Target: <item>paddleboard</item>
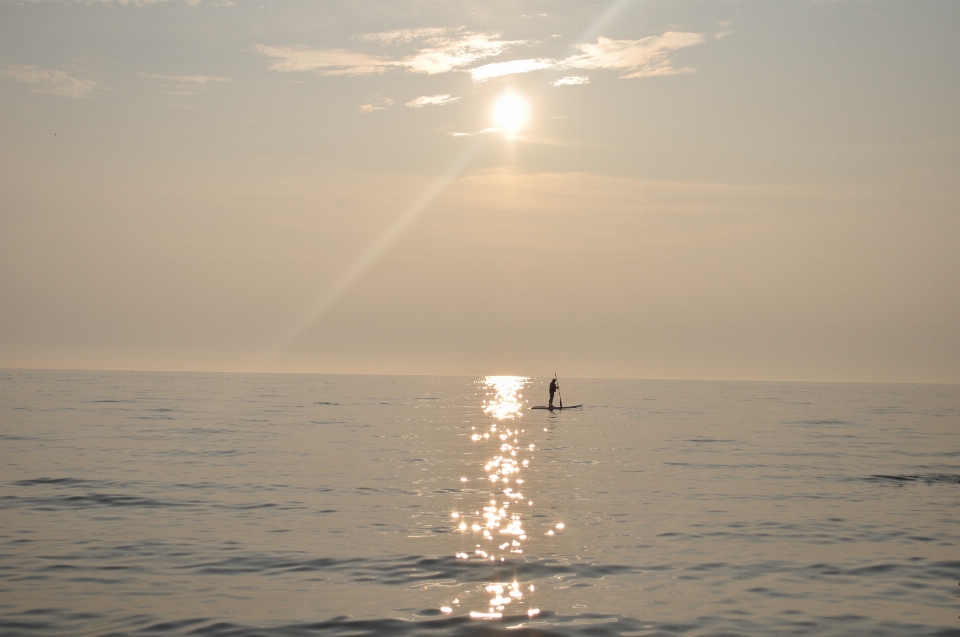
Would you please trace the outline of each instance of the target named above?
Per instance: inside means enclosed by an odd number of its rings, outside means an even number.
[[[581,403],[576,405],[567,405],[562,407],[558,406],[551,407],[547,406],[534,406],[530,408],[535,410],[539,409],[540,410],[554,410],[571,409],[578,408],[583,406]]]

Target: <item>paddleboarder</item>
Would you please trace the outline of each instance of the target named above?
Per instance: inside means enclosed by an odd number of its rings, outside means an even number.
[[[549,399],[548,408],[552,410],[554,408],[553,405],[554,396],[558,389],[558,385],[556,377],[550,381],[551,382],[549,386]]]

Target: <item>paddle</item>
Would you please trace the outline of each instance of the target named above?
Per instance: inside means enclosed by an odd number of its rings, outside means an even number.
[[[560,383],[556,382],[557,393],[559,398],[560,406],[561,411],[563,409],[562,396],[560,393],[560,389],[559,384]],[[555,381],[557,380],[557,376],[555,372]]]

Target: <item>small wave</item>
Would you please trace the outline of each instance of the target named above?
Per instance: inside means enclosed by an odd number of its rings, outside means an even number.
[[[49,485],[83,485],[90,484],[90,481],[74,478],[65,477],[63,478],[52,478],[42,477],[40,478],[20,480],[13,483],[16,486]]]
[[[355,487],[353,490],[359,495],[371,495],[381,493],[387,493],[397,495],[416,495],[419,491],[412,491],[394,487]]]
[[[184,501],[175,502],[122,494],[94,493],[84,495],[40,496],[27,497],[13,496],[0,496],[0,509],[26,508],[42,510],[55,510],[61,508],[77,508],[101,506],[106,507],[138,507],[155,508],[195,506],[198,502]]]
[[[586,613],[567,615],[545,610],[533,618],[523,615],[508,615],[498,619],[477,620],[461,615],[439,617],[435,608],[413,612],[414,620],[390,618],[355,619],[349,616],[338,616],[324,621],[263,625],[252,625],[203,617],[166,620],[142,615],[131,615],[119,622],[121,630],[108,634],[145,634],[185,635],[207,637],[287,637],[336,636],[365,637],[404,637],[418,635],[431,635],[457,637],[576,637],[585,636],[664,637],[670,635],[701,633],[710,627],[709,634],[743,634],[734,626],[707,615],[693,622],[650,622],[618,614]],[[780,619],[779,630],[773,625],[767,627],[770,632],[781,632],[784,626],[800,628],[803,634],[826,631],[833,635],[838,627],[843,634],[859,634],[870,617],[853,613],[824,616],[814,616],[804,621]],[[0,628],[6,634],[62,634],[64,615],[53,611],[48,617],[22,616],[0,618]],[[885,622],[869,633],[882,636],[915,635],[919,637],[956,637],[959,633],[954,628]],[[728,624],[720,630],[718,624]]]
[[[180,564],[177,569],[198,573],[227,575],[241,573],[278,574],[288,572],[323,572],[338,573],[350,580],[357,582],[375,581],[385,585],[405,585],[426,580],[454,580],[464,582],[480,582],[519,577],[532,580],[559,577],[566,579],[602,579],[608,576],[659,570],[671,570],[673,566],[650,566],[638,567],[594,562],[572,561],[558,558],[536,559],[507,565],[474,561],[466,561],[450,556],[435,557],[413,556],[401,556],[376,560],[360,558],[334,558],[330,557],[308,558],[304,556],[259,554],[242,556],[235,555],[219,560]]]
[[[389,618],[357,619],[347,616],[340,616],[317,622],[284,624],[271,626],[251,625],[202,617],[165,620],[141,615],[128,616],[122,623],[126,629],[135,628],[137,634],[165,634],[210,637],[302,637],[322,635],[361,637],[403,637],[417,635],[439,635],[455,637],[490,637],[497,635],[516,637],[565,637],[588,635],[601,637],[627,635],[673,634],[677,630],[690,630],[695,625],[651,625],[626,616],[596,613],[564,615],[545,610],[533,619],[522,613],[489,620],[476,620],[463,615],[441,616],[436,609],[423,609],[414,613],[415,620]],[[67,618],[53,609],[41,616],[24,613],[17,617],[0,617],[0,628],[7,634],[41,635],[61,632]],[[126,630],[111,634],[130,634]],[[650,633],[653,627],[661,629]]]
[[[288,637],[315,635],[348,635],[352,637],[426,635],[446,635],[454,637],[489,637],[495,635],[508,635],[516,637],[560,637],[576,635],[594,635],[602,637],[634,633],[650,626],[625,616],[594,613],[567,616],[545,611],[533,619],[525,615],[508,615],[498,619],[477,621],[466,616],[437,617],[438,613],[435,609],[424,609],[414,614],[424,619],[404,620],[390,618],[356,619],[346,616],[335,617],[325,621],[282,625],[270,628],[247,626],[230,622],[215,622],[200,626],[181,634],[198,635],[206,637],[243,637],[255,635],[274,635]],[[140,630],[144,632],[175,632],[210,620],[200,619],[175,622],[162,622]]]
[[[307,508],[303,504],[287,502],[283,503],[260,500],[227,503],[190,498],[157,498],[146,495],[132,495],[130,491],[144,493],[146,483],[125,481],[91,480],[69,477],[39,477],[16,481],[8,484],[27,489],[22,495],[7,494],[0,497],[0,509],[12,509],[21,508],[42,510],[71,509],[94,507],[186,508],[209,506],[215,508],[241,511],[276,508],[284,510]],[[193,490],[277,490],[274,486],[257,485],[227,486],[207,482],[190,484],[177,482],[176,487]],[[158,485],[150,485],[152,492]]]
[[[868,477],[867,480],[878,482],[892,483],[901,486],[906,483],[917,482],[922,482],[928,484],[960,484],[960,475],[954,474],[927,474],[897,475],[875,474]]]

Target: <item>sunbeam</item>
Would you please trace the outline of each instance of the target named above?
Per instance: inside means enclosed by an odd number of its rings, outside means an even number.
[[[275,361],[307,332],[322,316],[335,303],[369,270],[380,257],[400,236],[437,198],[448,186],[462,174],[471,161],[479,152],[485,143],[482,135],[474,139],[461,157],[412,204],[377,238],[353,265],[334,284],[327,294],[321,296],[308,311],[301,315],[268,352],[263,360],[268,366]]]

